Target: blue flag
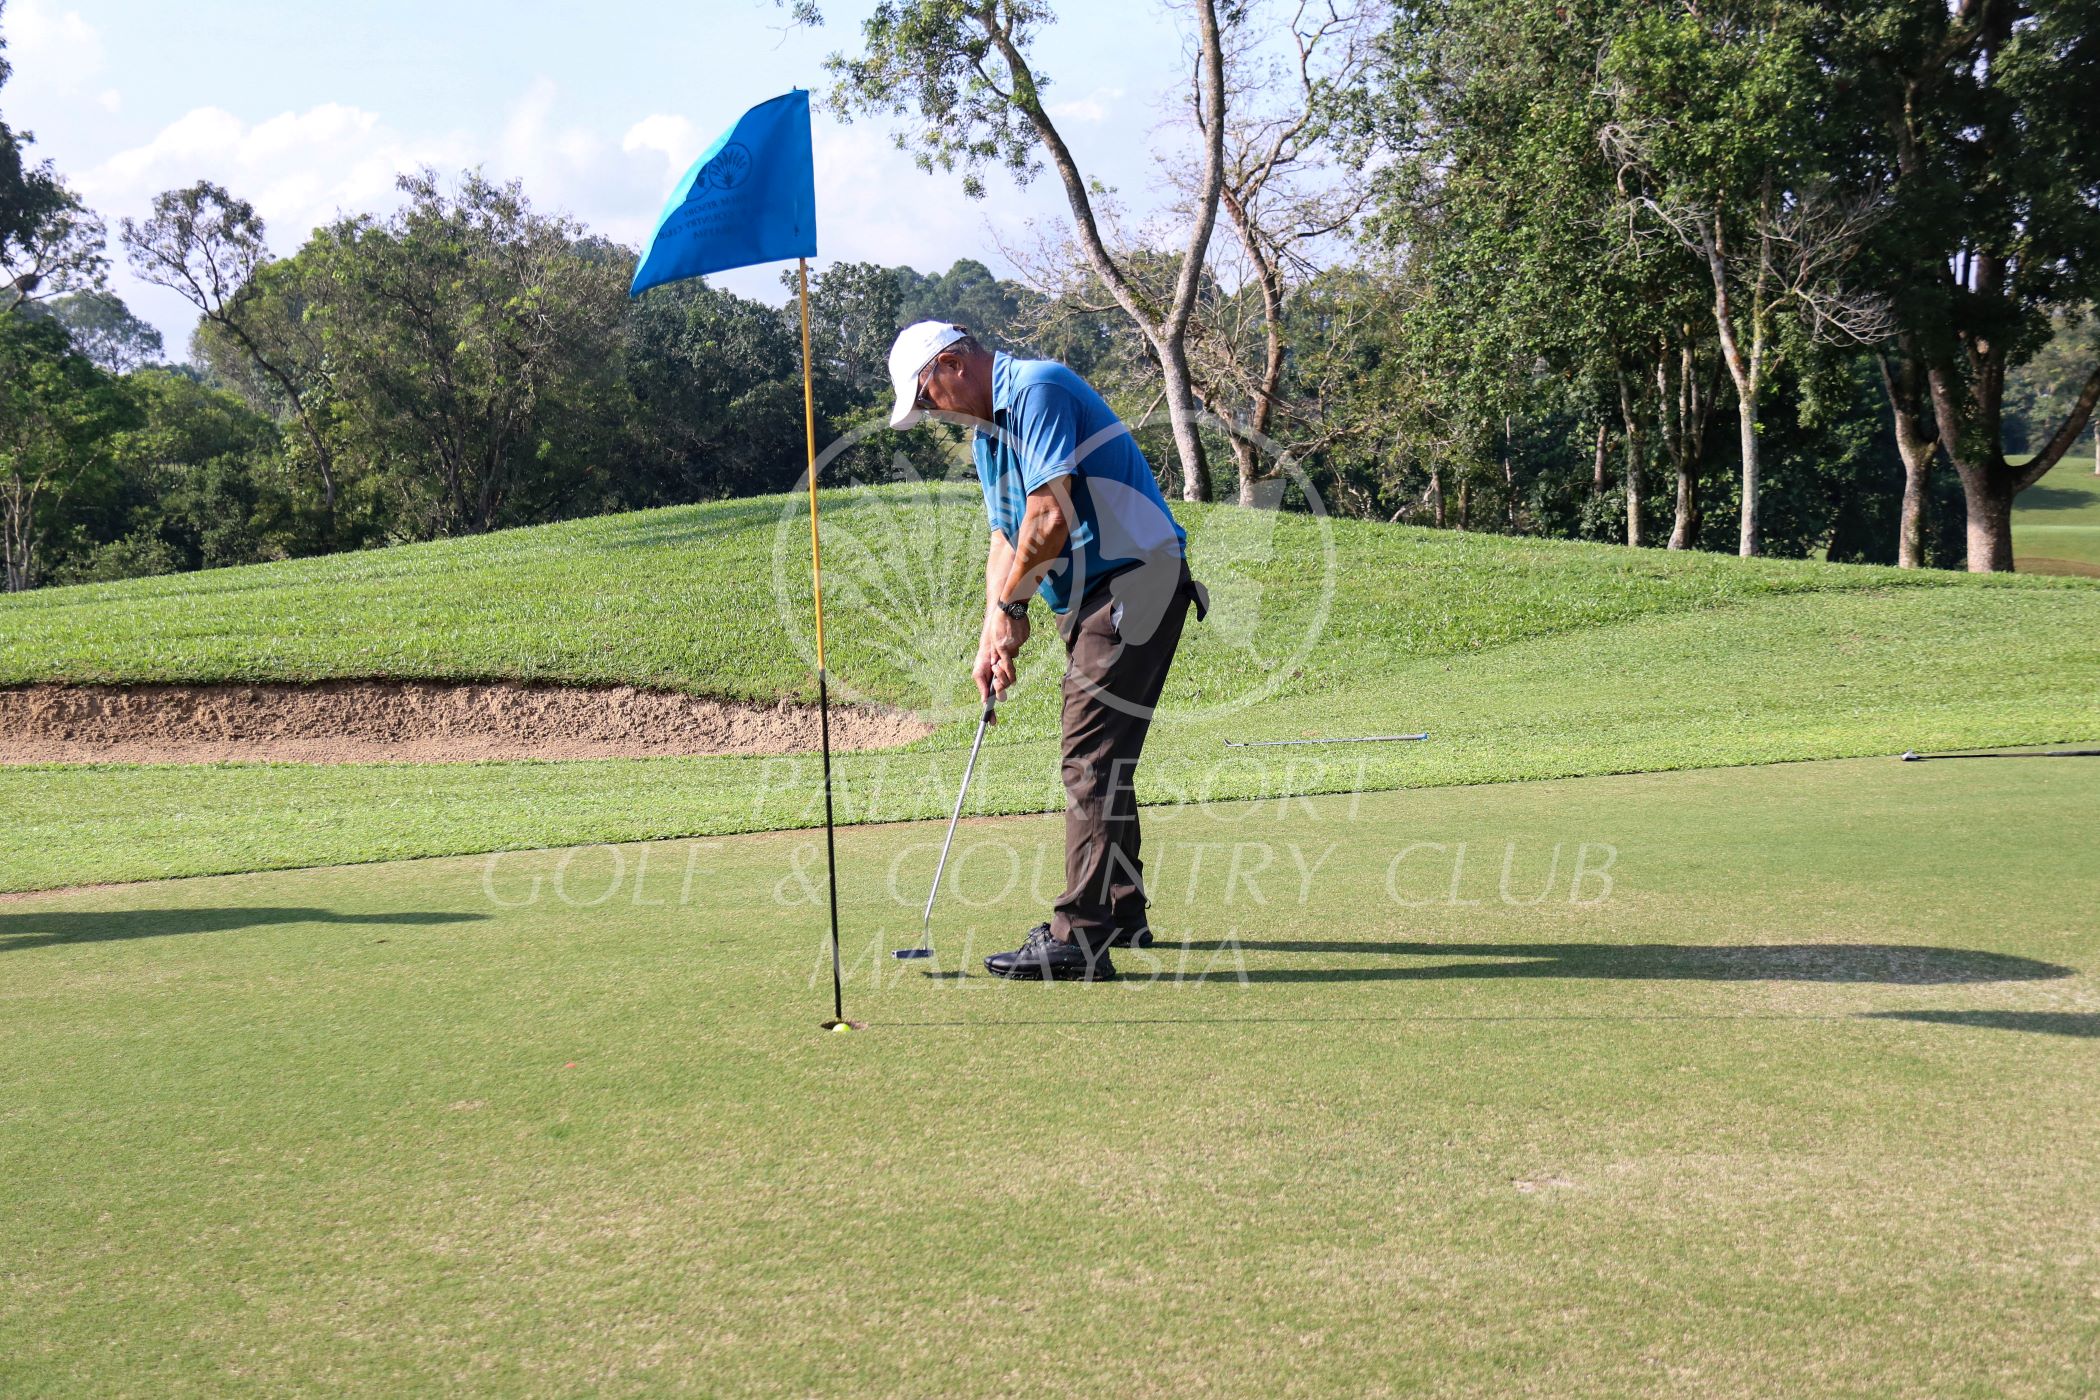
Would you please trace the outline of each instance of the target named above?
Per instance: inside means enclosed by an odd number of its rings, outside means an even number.
[[[629,296],[664,283],[750,265],[816,255],[813,156],[808,92],[797,90],[753,107],[707,149],[684,175],[667,202],[637,268]]]

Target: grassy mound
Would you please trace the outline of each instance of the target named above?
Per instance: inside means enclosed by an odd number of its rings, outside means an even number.
[[[1139,796],[1148,801],[1467,783],[1895,752],[1907,747],[2051,742],[2100,736],[2092,581],[1912,572],[1445,533],[1218,507],[1182,508],[1197,572],[1214,590],[1211,620],[1191,630],[1154,732]],[[805,522],[798,499],[773,498],[618,516],[389,551],[31,594],[0,603],[0,681],[286,680],[375,675],[647,683],[740,699],[813,698]],[[0,771],[0,800],[23,817],[0,828],[0,888],[800,826],[821,820],[809,761],[706,758],[427,766],[46,767]],[[825,501],[828,661],[844,695],[926,711],[941,727],[905,751],[847,756],[839,765],[841,812],[857,822],[945,815],[975,716],[965,670],[980,608],[983,524],[972,490],[937,485],[836,493]],[[973,791],[984,813],[1059,809],[1055,742],[1061,645],[1043,623]],[[1225,741],[1426,730],[1429,745],[1253,750],[1225,748]]]
[[[33,593],[1,601],[0,684],[56,680],[83,682],[291,680],[373,676],[636,683],[753,701],[812,694],[807,528],[801,498],[784,496],[633,513],[393,549]],[[1950,576],[1464,534],[1221,507],[1182,507],[1196,570],[1217,595],[1217,616],[1176,665],[1185,691],[1229,688],[1246,667],[1273,664],[1309,631],[1331,594],[1326,622],[1281,695],[1358,691],[1367,675],[1411,662],[1649,617],[1811,594],[1964,584]],[[954,699],[981,609],[984,520],[974,488],[934,483],[825,494],[829,665],[835,677],[872,700],[917,708]]]

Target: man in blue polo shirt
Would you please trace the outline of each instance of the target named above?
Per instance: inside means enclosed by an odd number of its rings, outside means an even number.
[[[1097,392],[1061,363],[1020,359],[984,348],[962,326],[922,321],[899,333],[888,360],[896,400],[889,422],[901,430],[928,416],[974,428],[973,451],[991,528],[986,571],[987,604],[973,676],[986,699],[1014,684],[1017,656],[1029,638],[1029,598],[1038,592],[1056,615],[1069,658],[1063,684],[1063,778],[1067,793],[1067,884],[1048,921],[1030,930],[1020,949],[986,958],[987,970],[1002,977],[1098,981],[1115,975],[1109,947],[1150,945],[1133,775],[1191,604],[1202,618],[1208,603],[1185,564],[1185,539],[1133,437]]]

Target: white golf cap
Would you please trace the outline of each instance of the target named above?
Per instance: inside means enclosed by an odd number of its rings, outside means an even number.
[[[950,323],[929,320],[915,323],[899,332],[888,357],[888,369],[895,394],[895,403],[889,421],[893,429],[906,429],[916,424],[922,415],[915,407],[918,395],[917,380],[927,364],[944,348],[968,335],[964,328]]]

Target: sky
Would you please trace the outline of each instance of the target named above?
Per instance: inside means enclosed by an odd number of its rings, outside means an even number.
[[[356,4],[301,0],[6,0],[0,23],[15,76],[0,90],[0,115],[37,138],[31,156],[49,159],[111,228],[112,289],[165,335],[169,358],[183,358],[196,315],[178,296],[131,277],[115,235],[121,217],[143,218],[155,193],[210,178],[257,206],[277,256],[293,253],[311,230],[341,213],[384,212],[396,205],[395,175],[428,164],[447,174],[477,166],[494,179],[520,179],[536,208],[565,214],[638,249],[680,172],[746,107],[799,85],[823,92],[825,55],[857,47],[865,0],[826,0],[824,28],[796,29],[770,0],[706,0],[674,6],[626,1],[361,0]],[[1064,197],[1049,171],[1023,190],[996,174],[984,201],[964,197],[959,176],[922,173],[892,144],[890,119],[841,120],[820,110],[815,127],[820,268],[836,260],[866,260],[938,271],[967,256],[1012,275],[998,246],[1026,246],[1032,221],[1062,218]],[[1149,214],[1159,179],[1150,151],[1173,137],[1164,124],[1186,82],[1182,38],[1161,0],[1066,0],[1035,50],[1052,111],[1084,169],[1116,190],[1134,215]],[[783,300],[778,267],[726,273],[717,284],[772,302]]]

